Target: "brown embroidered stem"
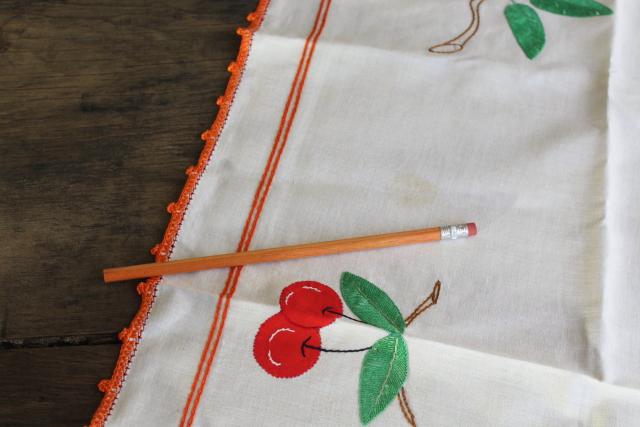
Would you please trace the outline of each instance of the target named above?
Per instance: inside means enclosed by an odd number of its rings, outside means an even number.
[[[469,0],[469,8],[471,12],[471,21],[467,28],[459,35],[445,42],[432,46],[428,50],[433,53],[449,54],[458,52],[462,50],[467,42],[477,33],[480,25],[480,20],[479,7],[485,0]]]
[[[406,317],[405,321],[405,325],[408,326],[420,315],[429,308],[437,303],[441,287],[441,283],[438,279],[433,287],[432,292],[428,295],[426,299],[421,302],[410,315]]]
[[[413,427],[417,427],[416,420],[415,422],[415,417],[410,407],[406,396],[406,392],[404,387],[402,387],[400,392],[398,395],[398,400],[404,417],[408,424]]]
[[[437,280],[431,292],[414,310],[405,320],[405,326],[409,326],[415,319],[429,308],[437,303],[439,296],[441,286],[441,282]],[[405,419],[410,426],[416,427],[415,417],[409,405],[405,389],[403,386],[398,394],[398,399],[401,410]]]

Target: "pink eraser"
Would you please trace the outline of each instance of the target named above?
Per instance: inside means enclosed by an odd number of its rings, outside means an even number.
[[[473,236],[477,234],[477,228],[475,223],[467,223],[468,233],[469,236]]]

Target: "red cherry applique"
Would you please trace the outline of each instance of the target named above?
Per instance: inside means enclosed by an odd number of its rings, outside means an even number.
[[[342,303],[340,298],[336,292],[331,288],[321,283],[314,281],[301,281],[290,284],[282,290],[279,301],[282,312],[292,323],[308,328],[313,327],[320,328],[329,325],[338,317],[342,314]]]
[[[316,347],[320,347],[321,342],[318,328],[305,328],[291,322],[280,312],[269,318],[261,325],[254,339],[253,354],[257,362],[266,372],[275,377],[282,378],[289,378],[301,375],[311,368],[318,360],[321,351],[310,348],[306,348],[305,344]]]
[[[253,353],[255,360],[265,372],[277,378],[293,378],[303,374],[316,364],[321,352],[337,354],[365,352],[360,371],[359,402],[360,420],[364,426],[376,417],[397,397],[405,419],[410,425],[415,426],[415,420],[406,397],[404,385],[409,364],[407,344],[403,335],[405,330],[418,316],[437,303],[441,282],[436,282],[430,294],[413,311],[408,317],[404,318],[395,304],[385,292],[364,278],[345,272],[340,278],[340,291],[347,305],[357,318],[342,313],[342,302],[338,294],[329,287],[316,281],[303,281],[292,283],[282,290],[279,298],[280,312],[270,317],[261,324],[254,338]],[[349,348],[322,348],[319,329],[335,321],[339,317],[385,330],[388,334],[367,347]]]

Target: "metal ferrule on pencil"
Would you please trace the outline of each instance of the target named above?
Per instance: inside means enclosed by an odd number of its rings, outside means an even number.
[[[441,240],[454,240],[460,238],[465,238],[470,236],[470,232],[468,224],[461,224],[457,225],[453,225],[442,227],[440,229],[440,236]]]

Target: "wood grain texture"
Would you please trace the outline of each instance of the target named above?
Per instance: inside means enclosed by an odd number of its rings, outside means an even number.
[[[215,98],[222,93],[228,78],[226,67],[235,56],[240,42],[234,28],[246,24],[245,15],[256,7],[254,1],[223,0],[211,1],[20,1],[0,3],[0,163],[0,257],[4,262],[0,274],[0,334],[4,337],[34,336],[103,332],[122,328],[131,318],[139,302],[133,286],[105,287],[101,282],[101,270],[104,266],[152,261],[148,249],[160,241],[168,219],[165,206],[177,197],[185,180],[184,169],[195,162],[203,144],[198,135],[210,125],[216,111]]]
[[[202,147],[200,133],[209,126],[216,113],[215,99],[223,92],[228,79],[227,64],[235,58],[240,41],[234,29],[246,25],[245,16],[256,7],[257,0],[94,0],[3,0],[0,4],[0,212],[0,368],[0,425],[80,425],[87,422],[100,397],[95,385],[99,379],[110,376],[116,357],[115,334],[129,323],[140,301],[131,282],[107,287],[101,281],[102,267],[152,261],[148,249],[160,241],[169,217],[164,208],[178,196],[185,180],[184,169],[195,162]]]
[[[97,378],[109,377],[119,346],[113,345],[104,345],[10,350],[0,351],[0,365],[3,369],[0,381],[0,426],[5,427],[34,426],[77,426],[86,425],[102,396],[95,384]]]

